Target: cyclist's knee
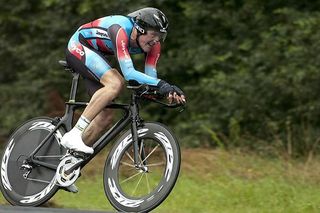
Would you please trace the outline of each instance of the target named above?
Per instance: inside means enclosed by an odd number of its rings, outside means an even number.
[[[108,71],[105,75],[102,76],[101,83],[104,84],[105,87],[108,87],[109,90],[110,88],[113,92],[118,93],[121,91],[124,85],[124,80],[122,76],[120,74],[116,69],[113,68],[109,70]]]
[[[114,88],[115,86],[115,89],[120,91],[123,87],[124,86],[124,82],[125,82],[123,77],[120,74],[117,69],[112,68],[111,70],[113,73],[114,74],[114,78],[112,84]]]

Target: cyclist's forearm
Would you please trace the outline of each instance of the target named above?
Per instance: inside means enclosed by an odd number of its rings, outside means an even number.
[[[122,72],[124,76],[125,80],[129,81],[130,80],[135,80],[139,83],[142,84],[146,84],[154,86],[157,86],[160,80],[161,79],[155,78],[153,77],[140,72],[135,70],[136,69],[130,68],[132,69],[128,69],[124,71],[122,71]],[[120,64],[121,70],[122,68]]]
[[[145,68],[145,74],[154,78],[157,78],[157,71],[155,67],[150,66],[146,65]]]

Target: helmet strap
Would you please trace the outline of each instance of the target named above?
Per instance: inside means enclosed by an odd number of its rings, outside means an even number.
[[[137,46],[141,49],[142,49],[139,43],[138,39],[141,35],[145,34],[144,28],[143,30],[138,24],[137,26],[136,22],[134,26],[137,32],[136,40]]]
[[[136,23],[135,22],[134,26],[137,30],[139,33],[144,34],[146,33],[146,30],[141,27]]]
[[[138,38],[142,35],[138,30],[138,33],[136,39],[137,46],[141,49],[142,49],[139,43]]]

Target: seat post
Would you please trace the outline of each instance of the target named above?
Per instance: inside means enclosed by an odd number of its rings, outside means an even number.
[[[75,101],[77,90],[79,79],[79,73],[72,73],[73,76],[71,88],[69,99],[69,102],[75,102]]]

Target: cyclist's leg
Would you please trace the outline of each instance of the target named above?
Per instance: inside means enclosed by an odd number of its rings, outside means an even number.
[[[109,108],[104,108],[91,122],[90,124],[85,131],[82,137],[84,142],[88,145],[92,145],[97,139],[101,137],[105,130],[109,127],[112,122],[113,116],[113,110]],[[102,87],[103,87],[99,82],[88,79],[84,79],[84,82],[88,93],[90,97],[92,97],[94,93]]]
[[[83,138],[87,145],[91,145],[99,137],[104,130],[108,127],[112,120],[112,113],[111,109],[105,109],[105,106],[109,104],[112,100],[116,98],[120,92],[123,85],[123,79],[121,75],[115,70],[111,70],[110,73],[115,72],[111,75],[108,73],[104,74],[100,82],[105,86],[95,92],[92,97],[88,105],[84,111],[82,115],[88,117],[94,116],[94,118],[88,127],[83,134]]]
[[[82,136],[83,141],[87,145],[92,145],[101,135],[106,128],[111,124],[112,120],[113,114],[111,109],[103,109],[91,122],[89,126],[87,127]],[[95,92],[104,87],[101,83],[96,80],[95,79],[87,70],[83,63],[79,63],[79,61],[72,62],[73,58],[67,57],[69,59],[67,63],[71,66],[84,77],[84,81],[87,91],[88,95],[91,97],[93,96]],[[75,66],[70,65],[75,63]]]
[[[80,35],[77,35],[72,37],[68,45],[67,54],[67,59],[69,66],[86,78],[100,83],[102,87],[95,92],[76,125],[72,130],[63,137],[61,144],[68,148],[88,153],[93,153],[92,149],[84,144],[81,137],[83,133],[90,123],[105,107],[108,104],[119,94],[123,85],[123,79],[117,70],[111,68],[106,59],[98,52],[87,47],[79,42],[77,38]]]
[[[84,132],[82,137],[85,143],[86,144],[91,146],[98,138],[100,138],[105,131],[110,125],[112,123],[113,117],[113,111],[114,110],[105,108],[96,116]]]
[[[100,79],[100,83],[104,86],[103,87],[95,92],[92,97],[88,105],[85,109],[82,115],[92,121],[105,107],[107,105],[114,99],[119,95],[124,84],[124,82],[123,78],[116,69],[110,69],[105,72]]]

